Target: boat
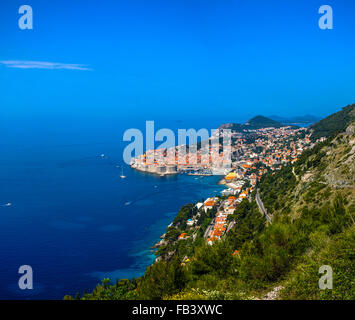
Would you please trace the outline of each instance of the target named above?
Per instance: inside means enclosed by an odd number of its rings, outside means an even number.
[[[123,166],[120,168],[122,169],[120,177],[121,179],[125,179],[126,177],[123,173]]]

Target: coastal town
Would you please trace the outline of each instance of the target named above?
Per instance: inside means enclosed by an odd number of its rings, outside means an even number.
[[[210,146],[209,162],[203,162],[205,152],[202,148],[197,150],[197,154],[187,154],[185,164],[179,164],[177,155],[174,159],[167,157],[169,150],[160,150],[150,151],[155,155],[160,155],[150,164],[146,161],[147,153],[134,160],[132,167],[139,170],[144,167],[145,171],[158,173],[175,174],[210,175],[214,174],[221,175],[220,184],[224,184],[226,188],[222,190],[220,195],[214,195],[203,201],[195,204],[196,210],[195,214],[186,220],[186,231],[178,235],[177,241],[190,239],[195,240],[200,226],[201,215],[212,212],[211,221],[203,232],[203,237],[207,243],[211,245],[216,241],[221,239],[227,232],[233,228],[235,222],[227,217],[233,214],[238,205],[245,199],[252,200],[252,193],[257,188],[257,183],[265,173],[280,170],[284,164],[295,162],[303,151],[313,147],[318,141],[311,141],[311,132],[305,128],[300,128],[292,126],[280,126],[255,129],[249,129],[241,131],[227,130],[227,139],[231,140],[231,168],[224,167],[222,157],[214,153]],[[199,163],[192,165],[189,161],[190,157],[198,158]],[[163,236],[157,248],[166,243]],[[222,129],[229,126],[225,125],[220,127],[225,138],[226,134]],[[218,140],[219,136],[212,136],[210,140]],[[221,150],[223,146],[220,142],[217,149]],[[179,147],[174,150],[178,151]]]
[[[304,128],[297,128],[290,126],[284,126],[279,128],[272,127],[248,130],[241,132],[221,128],[216,135],[212,135],[207,142],[198,146],[188,146],[184,145],[173,147],[169,149],[163,148],[164,149],[148,150],[143,154],[131,160],[131,168],[141,171],[161,175],[185,173],[193,175],[226,175],[226,181],[233,182],[230,180],[249,178],[251,185],[255,185],[256,181],[261,175],[269,170],[275,170],[280,169],[283,164],[296,161],[298,156],[306,149],[312,146],[310,139],[310,133]],[[229,188],[238,189],[238,185],[230,184]],[[221,144],[221,138],[229,143]],[[228,152],[224,152],[226,144],[228,147]]]

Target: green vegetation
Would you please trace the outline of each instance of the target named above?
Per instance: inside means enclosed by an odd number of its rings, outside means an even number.
[[[315,249],[309,256],[305,256],[292,273],[289,280],[286,284],[282,294],[282,299],[322,299],[355,300],[354,282],[355,276],[355,270],[354,266],[355,260],[355,252],[354,248],[355,238],[355,230],[353,226],[343,233],[338,235],[331,241],[325,234],[320,232],[313,234],[311,240]],[[319,276],[319,265],[331,265],[334,276],[332,290],[319,290],[318,283],[313,280]]]
[[[110,279],[103,279],[101,284],[97,285],[95,289],[90,293],[84,293],[82,297],[78,294],[74,298],[69,295],[64,296],[64,300],[82,299],[83,300],[133,300],[137,298],[136,289],[137,284],[135,279],[131,280],[125,279],[118,281],[113,285],[110,284]]]
[[[340,111],[331,115],[320,121],[312,125],[310,129],[314,130],[312,137],[314,140],[318,139],[322,137],[329,137],[334,134],[338,133],[343,132],[346,128],[355,118],[355,103],[344,108]]]

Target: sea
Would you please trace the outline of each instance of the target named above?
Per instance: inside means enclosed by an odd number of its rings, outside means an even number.
[[[224,187],[217,184],[221,177],[217,176],[203,177],[180,175],[162,177],[135,171],[123,162],[122,152],[128,143],[122,140],[124,131],[130,128],[138,128],[144,131],[145,125],[144,119],[86,116],[76,117],[32,115],[0,118],[0,299],[62,299],[67,294],[73,295],[91,290],[104,278],[117,279],[138,277],[144,274],[146,267],[155,261],[154,251],[151,247],[158,241],[181,207],[187,203],[194,203],[219,193]],[[161,118],[156,120],[156,128],[171,128],[175,133],[178,128],[204,128],[213,129],[219,126],[222,120],[211,119],[169,120]],[[31,266],[33,273],[33,289],[20,290],[19,283],[20,276],[19,268],[24,265]],[[126,179],[121,179],[122,167]]]

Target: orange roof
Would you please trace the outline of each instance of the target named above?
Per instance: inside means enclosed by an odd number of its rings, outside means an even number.
[[[203,204],[206,206],[214,206],[215,205],[215,201],[207,201]]]

